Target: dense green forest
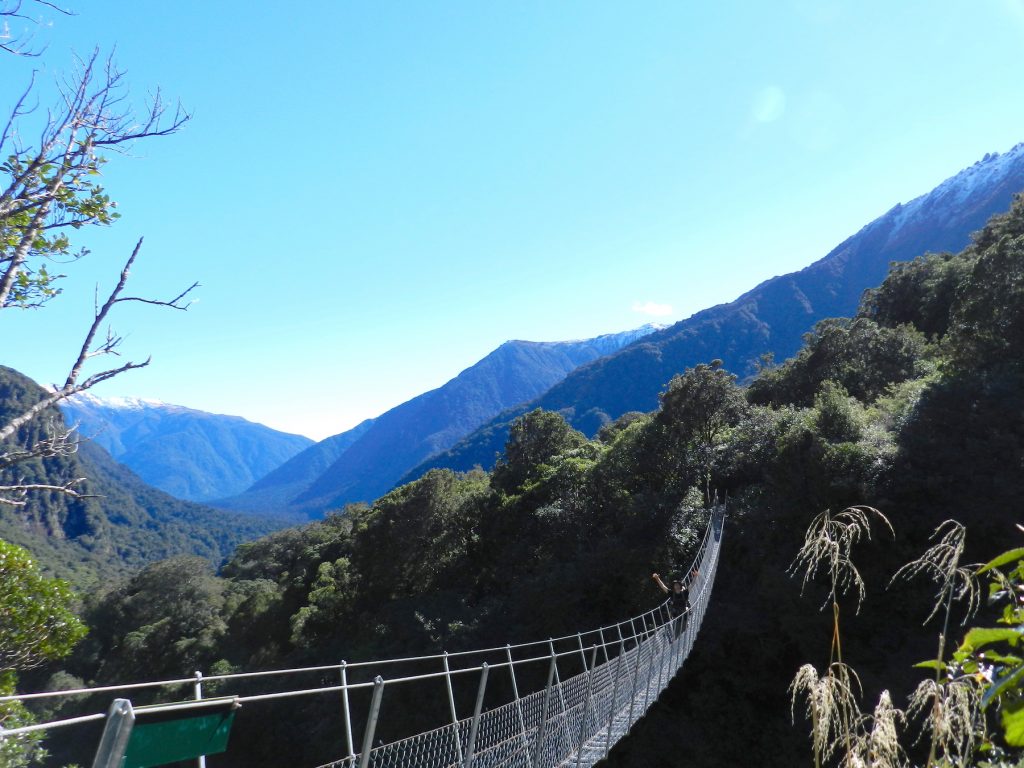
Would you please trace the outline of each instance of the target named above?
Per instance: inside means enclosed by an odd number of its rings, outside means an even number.
[[[961,254],[930,254],[894,266],[884,284],[866,294],[856,317],[819,322],[796,357],[776,366],[770,360],[745,389],[716,361],[687,370],[669,382],[654,413],[627,413],[589,440],[553,412],[533,411],[514,422],[504,455],[492,473],[435,470],[377,500],[240,546],[217,573],[202,558],[180,557],[150,565],[121,583],[84,595],[80,615],[91,631],[64,662],[23,675],[25,688],[82,681],[93,684],[185,674],[374,658],[536,639],[614,621],[658,602],[649,573],[686,563],[706,522],[702,511],[712,495],[728,498],[729,515],[715,595],[695,650],[681,674],[630,737],[613,751],[609,764],[634,766],[811,765],[807,722],[791,722],[788,686],[802,663],[827,664],[833,616],[819,612],[827,587],[813,582],[801,596],[801,582],[787,573],[812,517],[863,503],[886,513],[896,536],[879,529],[861,559],[867,599],[858,614],[843,602],[843,654],[859,671],[868,708],[884,687],[901,703],[925,673],[912,664],[934,657],[937,626],[921,626],[931,609],[932,585],[911,582],[888,585],[893,572],[923,551],[935,526],[952,517],[967,525],[966,562],[983,561],[1017,542],[1024,473],[1024,198],[1008,213],[994,218]],[[230,755],[211,759],[210,765],[305,765],[340,756],[337,728],[315,703],[281,709],[253,707],[240,714]],[[419,707],[410,706],[395,728],[428,725]],[[67,745],[54,738],[48,746],[62,760],[72,758]]]

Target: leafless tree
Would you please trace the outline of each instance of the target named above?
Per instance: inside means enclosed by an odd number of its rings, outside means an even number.
[[[34,78],[18,97],[0,134],[0,277],[0,311],[37,309],[60,294],[60,276],[47,265],[71,263],[87,254],[86,249],[73,250],[70,234],[86,225],[107,225],[117,219],[116,206],[98,182],[105,152],[126,152],[136,140],[175,134],[191,117],[180,105],[169,111],[158,91],[140,116],[128,106],[124,75],[109,58],[102,59],[96,51],[87,59],[78,60],[75,72],[58,83],[58,107],[41,114],[32,100],[35,89]],[[24,446],[18,431],[60,401],[125,372],[149,365],[149,360],[124,363],[89,373],[88,361],[118,353],[123,339],[107,325],[116,305],[133,301],[185,311],[194,284],[168,300],[129,295],[124,291],[143,242],[140,238],[121,272],[117,284],[101,304],[98,294],[92,317],[65,381],[36,403],[0,422],[0,477],[8,477],[0,487],[0,505],[24,505],[29,492],[45,490],[77,497],[83,477],[52,485],[31,484],[16,476],[16,465],[30,459],[67,455],[78,449],[76,431],[55,423],[45,439]],[[19,3],[0,4],[0,16],[20,13]],[[25,125],[35,122],[35,141],[27,141]]]
[[[32,16],[28,8],[44,8],[62,15],[71,15],[70,11],[46,0],[30,0],[27,8],[22,0],[0,0],[0,51],[22,56],[37,56],[41,54],[41,50],[32,48],[33,35],[30,27],[40,24],[40,17]],[[21,33],[12,29],[12,25],[21,24],[27,26]]]

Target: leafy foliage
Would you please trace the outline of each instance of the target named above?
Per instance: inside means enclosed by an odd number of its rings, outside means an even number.
[[[0,672],[29,669],[49,660],[66,656],[86,632],[84,624],[71,612],[72,596],[66,581],[44,577],[29,552],[0,539]]]
[[[858,314],[889,328],[896,328],[902,325],[912,325],[929,339],[941,338],[948,331],[951,321],[950,313],[959,287],[970,272],[978,255],[970,248],[959,254],[941,253],[920,256],[910,261],[894,263],[883,285],[866,291]]]
[[[73,598],[68,584],[62,580],[45,577],[30,554],[22,548],[0,540],[0,696],[14,693],[17,674],[65,656],[86,633],[86,627],[72,611]],[[0,741],[0,765],[10,768],[19,768],[44,758],[47,753],[40,747],[40,734],[28,734],[23,737]],[[0,727],[13,728],[33,723],[33,719],[25,707],[17,702],[0,702]]]
[[[969,275],[961,284],[953,312],[950,336],[952,364],[961,370],[1004,371],[1023,372],[1024,364],[1020,352],[1024,345],[1024,196],[1018,196],[1009,213],[994,218],[978,236],[974,249],[978,256]]]
[[[805,345],[798,355],[777,368],[769,369],[750,385],[747,397],[752,403],[777,406],[787,404],[809,406],[822,385],[828,380],[838,384],[851,395],[864,402],[871,402],[884,393],[889,386],[921,375],[926,372],[925,359],[926,344],[922,334],[909,326],[885,327],[865,317],[859,317],[853,320],[830,319],[819,322],[812,333],[805,336]]]
[[[493,476],[495,487],[509,494],[522,491],[528,483],[539,480],[549,463],[562,452],[583,445],[586,439],[582,434],[570,428],[563,418],[557,414],[537,409],[516,420],[511,427],[504,457],[496,464]]]
[[[980,682],[982,688],[981,707],[998,714],[1002,743],[990,739],[986,744],[986,751],[1002,754],[1005,748],[1024,749],[1024,651],[1022,629],[1024,623],[1024,549],[1018,548],[1004,553],[978,569],[978,573],[989,576],[989,602],[998,609],[996,621],[999,627],[976,627],[969,630],[955,653],[947,671],[948,676],[968,676]]]

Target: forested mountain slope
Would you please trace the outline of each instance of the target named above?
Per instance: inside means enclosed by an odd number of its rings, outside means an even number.
[[[86,392],[65,401],[60,406],[69,424],[79,424],[80,433],[105,449],[114,459],[128,467],[147,483],[181,499],[205,501],[238,493],[312,444],[312,440],[303,436],[280,432],[235,416],[213,414],[181,406],[132,398],[103,399]]]
[[[217,564],[240,543],[284,525],[279,519],[257,520],[174,498],[148,485],[96,444],[84,440],[76,454],[22,462],[0,473],[0,482],[17,477],[27,482],[59,484],[78,477],[88,478],[79,488],[92,498],[77,499],[51,492],[33,494],[25,507],[0,507],[0,537],[27,547],[49,570],[81,584],[103,582],[155,560],[182,554],[195,554]],[[18,372],[0,365],[0,420],[39,400],[45,394],[39,386]],[[52,408],[21,429],[12,445],[26,445],[44,435],[49,423],[64,424],[60,412]]]
[[[863,291],[882,282],[891,262],[911,259],[926,252],[958,251],[968,244],[971,233],[981,228],[990,216],[1008,208],[1014,194],[1024,190],[1024,143],[1003,154],[990,154],[925,195],[895,207],[843,242],[823,258],[800,271],[768,280],[730,303],[713,307],[630,345],[614,355],[581,367],[534,401],[497,416],[444,453],[427,460],[402,478],[409,481],[431,468],[445,467],[465,471],[477,464],[489,468],[503,445],[512,419],[535,407],[561,412],[577,428],[592,435],[607,421],[630,411],[647,411],[655,407],[664,383],[686,367],[717,358],[744,380],[754,374],[761,356],[769,352],[777,360],[787,359],[801,347],[802,337],[819,319],[853,314]]]
[[[367,419],[350,430],[327,438],[309,447],[260,479],[243,492],[232,497],[213,500],[212,505],[222,508],[249,511],[270,512],[287,509],[294,498],[305,490],[318,478],[373,425],[375,419]]]

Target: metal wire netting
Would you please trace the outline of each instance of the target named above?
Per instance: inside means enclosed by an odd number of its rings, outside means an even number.
[[[579,648],[585,670],[566,679],[558,679],[559,656],[552,648],[548,684],[541,689],[443,727],[394,742],[326,764],[320,768],[527,768],[550,768],[556,766],[594,766],[623,737],[657,699],[689,655],[706,611],[718,562],[723,520],[721,510],[713,514],[707,537],[695,563],[699,573],[691,588],[690,612],[686,617],[652,616],[630,634],[600,647]],[[480,706],[487,672],[481,668]]]

